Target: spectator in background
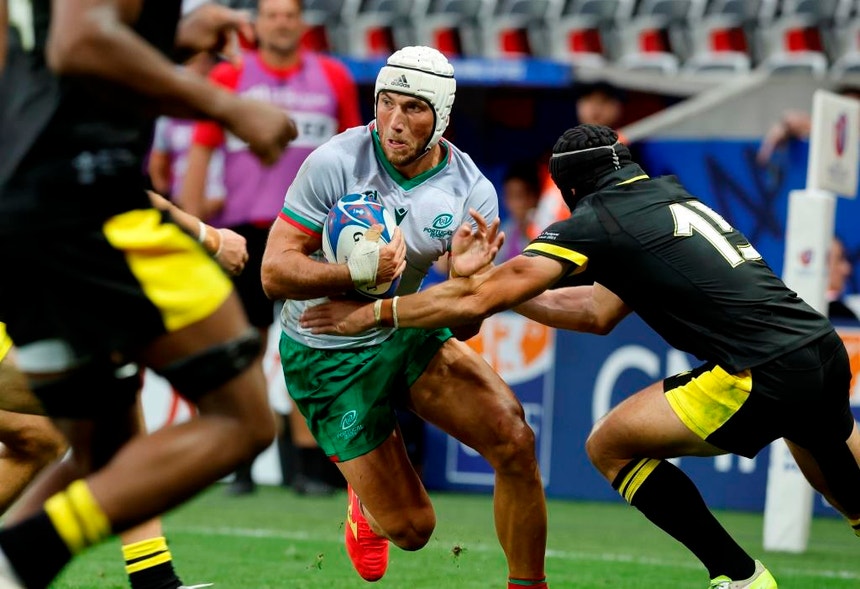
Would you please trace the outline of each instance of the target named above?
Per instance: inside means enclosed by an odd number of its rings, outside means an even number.
[[[804,140],[809,138],[811,130],[811,113],[804,111],[790,109],[783,112],[779,120],[771,126],[763,139],[757,154],[757,160],[760,165],[766,165],[770,160],[775,150],[792,139]],[[846,97],[860,100],[860,87],[850,86],[842,86],[833,90],[839,94]]]
[[[284,195],[300,166],[311,151],[337,133],[361,123],[356,85],[346,67],[336,59],[300,49],[304,26],[301,0],[259,0],[255,25],[258,49],[242,51],[236,63],[222,62],[212,70],[210,77],[214,82],[242,95],[255,97],[287,109],[299,130],[299,136],[272,167],[263,167],[243,142],[225,133],[217,123],[203,122],[196,125],[188,160],[188,168],[180,200],[182,208],[205,219],[205,187],[208,168],[214,152],[223,147],[225,151],[224,180],[226,191],[223,209],[209,221],[214,225],[232,229],[246,238],[249,257],[248,267],[234,280],[248,317],[264,339],[263,351],[274,316],[273,304],[262,291],[260,265],[269,230],[282,206]],[[291,483],[298,492],[328,492],[333,489],[322,484],[314,473],[331,466],[312,438],[302,417],[292,410],[288,427],[299,447],[296,465],[299,472]],[[253,492],[255,487],[251,474],[251,463],[238,470],[229,492],[240,494]]]
[[[840,238],[834,236],[828,256],[829,278],[827,296],[829,302],[828,307],[828,315],[831,319],[856,321],[860,320],[851,308],[844,302],[843,297],[848,279],[852,273],[852,266],[846,255],[844,244]]]
[[[616,130],[623,117],[626,94],[622,89],[606,81],[598,81],[590,83],[580,84],[577,89],[575,107],[578,124],[585,124],[605,126]],[[546,167],[543,171],[540,199],[534,217],[534,224],[540,229],[555,222],[566,219],[570,213],[559,190],[553,182]],[[619,142],[627,143],[626,138],[619,133]]]
[[[182,183],[186,173],[188,151],[190,147],[195,122],[191,120],[162,116],[157,121],[151,150],[147,167],[154,190],[173,201],[177,201],[181,193]],[[202,218],[212,218],[222,209],[225,189],[223,183],[223,149],[213,152],[213,158],[208,169]],[[212,54],[198,54],[185,64],[188,69],[206,77],[217,63]]]
[[[541,228],[534,223],[534,217],[540,197],[540,185],[538,168],[535,162],[519,162],[512,165],[505,174],[502,189],[503,202],[508,215],[502,226],[506,239],[498,254],[498,259],[504,261],[520,254],[528,243],[538,236]]]

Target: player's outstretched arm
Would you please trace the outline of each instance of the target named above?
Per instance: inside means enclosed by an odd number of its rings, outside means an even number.
[[[551,327],[603,335],[607,334],[625,317],[632,311],[621,299],[600,284],[596,283],[594,285],[570,287],[545,292],[517,306],[514,310],[524,316]]]
[[[488,271],[465,278],[454,278],[415,294],[383,300],[377,305],[366,305],[357,308],[352,304],[335,301],[306,309],[300,324],[318,333],[350,335],[362,332],[375,326],[420,327],[425,328],[468,325],[495,313],[511,308],[538,294],[556,282],[568,268],[566,264],[544,257],[519,256]]]
[[[139,15],[143,0],[53,0],[51,21],[46,52],[49,66],[58,75],[83,77],[120,86],[145,99],[161,114],[190,118],[215,119],[247,142],[252,150],[265,163],[274,163],[286,145],[298,135],[295,125],[281,109],[265,103],[240,98],[222,88],[214,88],[203,76],[178,68],[129,26]]]
[[[233,231],[225,228],[217,229],[206,224],[197,217],[184,211],[159,194],[149,191],[149,198],[154,207],[160,210],[168,212],[173,222],[190,235],[197,238],[206,251],[215,259],[224,270],[233,275],[238,275],[243,271],[248,259],[247,243],[244,237]]]

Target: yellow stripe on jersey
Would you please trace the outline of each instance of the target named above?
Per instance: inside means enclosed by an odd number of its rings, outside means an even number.
[[[619,487],[619,492],[628,503],[632,502],[633,497],[636,493],[641,485],[659,464],[661,460],[646,458],[640,460],[627,474],[622,481]]]
[[[587,256],[575,251],[558,245],[541,242],[533,242],[528,245],[524,251],[530,251],[544,253],[559,259],[573,263],[580,267],[580,271],[586,267],[588,260]]]
[[[681,386],[666,392],[665,396],[674,411],[686,426],[703,440],[713,433],[729,420],[748,399],[752,386],[752,377],[749,369],[732,376],[718,365],[711,370],[703,373]]]
[[[8,353],[12,346],[12,341],[8,334],[6,330],[6,325],[0,321],[0,361],[2,361]]]
[[[646,174],[642,174],[621,182],[615,185],[616,186],[621,186],[633,183],[644,179],[648,179],[650,177]]]
[[[113,217],[103,225],[104,234],[112,246],[125,254],[127,263],[149,299],[160,311],[168,331],[175,331],[209,316],[226,300],[232,289],[232,282],[217,265],[193,239],[172,223],[163,223],[160,211],[152,209],[130,211]]]

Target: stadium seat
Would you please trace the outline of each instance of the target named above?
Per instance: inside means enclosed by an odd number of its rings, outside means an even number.
[[[825,47],[825,42],[818,16],[805,14],[791,14],[780,17],[766,25],[760,23],[756,30],[757,34],[758,48],[761,57],[760,66],[764,69],[773,73],[804,71],[816,76],[825,75],[829,62]]]
[[[562,10],[549,10],[545,18],[545,27],[549,44],[549,55],[555,59],[595,67],[603,65],[606,60],[614,57],[611,49],[613,36],[617,31],[617,22],[629,20],[634,8],[633,0],[570,0],[566,3],[555,5]]]
[[[339,37],[339,30],[342,25],[340,15],[343,8],[343,0],[304,0],[303,17],[308,26],[302,38],[302,45],[307,49],[325,52],[339,52],[347,49],[343,46],[337,46],[336,41]]]
[[[737,74],[749,72],[751,69],[751,58],[745,53],[734,51],[720,51],[718,52],[701,52],[696,54],[685,62],[681,69],[682,73],[697,75],[726,74]]]
[[[835,43],[835,47],[833,63],[831,67],[831,75],[835,77],[840,77],[849,73],[857,73],[858,67],[860,63],[860,17],[855,17],[845,23],[836,27],[834,31]]]
[[[407,0],[345,0],[341,15],[344,36],[346,40],[348,54],[358,58],[387,56],[399,47],[410,44],[411,40],[408,36],[408,29],[405,25],[411,2]]]
[[[554,0],[500,0],[493,15],[484,18],[484,55],[488,57],[512,57],[545,56],[549,54],[549,49],[544,28],[545,17]]]
[[[772,74],[788,74],[803,73],[811,75],[817,78],[824,78],[828,71],[828,62],[826,57],[822,52],[814,51],[793,51],[789,52],[778,52],[769,56],[760,64],[760,68]]]
[[[630,22],[624,25],[618,36],[622,49],[616,62],[619,66],[627,69],[646,70],[653,70],[668,74],[677,72],[681,59],[682,51],[675,51],[675,44],[677,37],[672,35],[669,17],[662,15],[640,15],[634,17]]]
[[[495,2],[484,0],[424,0],[414,2],[410,17],[415,38],[417,44],[433,46],[449,57],[468,57],[481,55],[482,49],[480,39],[483,32],[479,24],[492,14]]]

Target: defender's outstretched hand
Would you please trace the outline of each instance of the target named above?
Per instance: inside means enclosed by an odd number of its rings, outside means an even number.
[[[470,223],[465,223],[458,228],[453,237],[451,249],[451,277],[461,277],[470,276],[480,271],[490,265],[504,242],[504,233],[499,231],[501,219],[497,218],[488,226],[483,216],[476,209],[470,209],[470,214],[476,222],[476,227],[474,231]]]
[[[305,329],[310,329],[314,334],[354,335],[370,329],[374,324],[372,305],[361,301],[338,299],[307,308],[300,318],[300,326]]]

